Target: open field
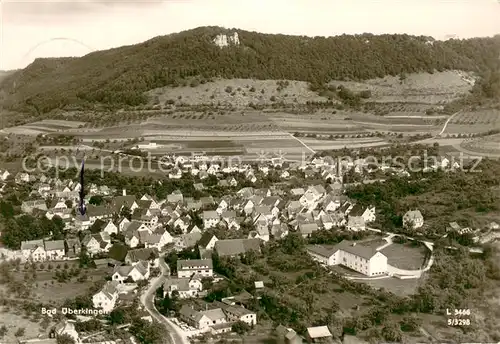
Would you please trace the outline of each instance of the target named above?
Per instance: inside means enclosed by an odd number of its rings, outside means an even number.
[[[305,143],[309,147],[316,151],[327,150],[336,150],[344,148],[357,148],[376,147],[380,147],[384,146],[389,145],[389,142],[379,138],[360,138],[344,139],[324,140],[320,140],[312,138],[301,138],[301,141]]]
[[[500,110],[489,109],[491,110],[484,110],[473,112],[465,112],[459,113],[453,116],[445,130],[444,134],[452,135],[455,134],[464,134],[485,133],[491,130],[500,129]]]
[[[10,128],[6,128],[2,130],[3,132],[21,135],[33,135],[53,133],[63,133],[66,131],[79,128],[81,126],[85,125],[85,122],[72,121],[58,120],[45,120],[31,123],[20,126]]]
[[[500,134],[496,134],[494,135],[488,136],[475,139],[464,140],[461,144],[464,148],[467,148],[473,150],[479,150],[477,151],[483,150],[487,152],[491,150],[500,151]]]
[[[25,134],[10,135],[8,141],[21,137],[25,141],[43,132],[47,135],[71,134],[81,142],[78,146],[56,147],[38,147],[45,153],[57,149],[57,154],[72,154],[76,151],[91,150],[90,155],[105,156],[116,150],[135,147],[140,144],[143,150],[157,156],[168,154],[188,155],[203,151],[212,156],[238,156],[244,161],[254,161],[262,158],[261,152],[268,153],[268,159],[279,153],[286,154],[285,159],[292,161],[302,160],[303,155],[318,151],[348,148],[383,147],[390,144],[393,138],[422,134],[438,134],[442,127],[444,119],[440,117],[420,115],[406,115],[399,105],[395,105],[395,112],[383,116],[347,110],[320,110],[311,114],[294,114],[281,111],[272,111],[242,110],[229,112],[207,113],[188,111],[169,114],[160,114],[137,122],[100,128],[79,128],[85,123],[76,121],[48,120],[5,129],[6,132]],[[463,125],[475,132],[481,127],[451,123],[448,128],[458,125]],[[488,118],[483,121],[494,121],[494,113],[489,113]],[[157,143],[156,148],[146,147],[148,142]],[[93,146],[98,144],[102,147],[101,151]],[[462,150],[452,149],[458,153]]]
[[[495,127],[500,126],[500,111],[491,109],[487,110],[472,112],[461,112],[456,115],[450,120],[450,124],[481,125],[487,125]]]
[[[297,81],[288,81],[288,84],[281,83],[281,87],[277,80],[230,79],[232,80],[216,80],[207,83],[194,86],[172,87],[165,87],[152,90],[146,93],[151,97],[153,103],[165,104],[168,100],[170,103],[191,105],[210,104],[232,105],[238,107],[246,107],[250,103],[262,105],[278,102],[303,104],[309,101],[326,101],[327,99],[319,96],[315,93],[309,90],[309,86],[307,82]]]
[[[494,135],[466,140],[463,141],[457,148],[465,152],[469,152],[473,154],[483,155],[493,157],[500,157],[500,134],[496,134]]]
[[[430,104],[441,104],[449,102],[468,92],[472,87],[474,83],[474,77],[470,73],[459,71],[445,71],[432,74],[427,73],[409,74],[403,79],[398,76],[387,76],[383,78],[373,79],[362,82],[333,81],[329,84],[337,86],[342,85],[353,91],[359,92],[365,90],[370,90],[372,95],[370,101],[382,102],[386,103],[395,102],[423,103]]]

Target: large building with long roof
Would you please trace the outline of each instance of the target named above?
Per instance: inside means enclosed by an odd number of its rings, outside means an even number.
[[[383,275],[387,273],[387,257],[382,253],[371,247],[355,244],[357,243],[345,240],[334,246],[310,245],[307,247],[307,251],[311,256],[314,259],[327,266],[341,265],[370,277],[375,276]]]

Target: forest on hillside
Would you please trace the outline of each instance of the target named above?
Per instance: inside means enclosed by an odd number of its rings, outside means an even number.
[[[113,106],[138,105],[147,101],[144,92],[153,88],[178,85],[188,78],[202,83],[213,77],[231,78],[282,79],[309,81],[314,84],[320,84],[332,80],[358,80],[423,71],[430,72],[457,69],[479,72],[492,69],[492,61],[498,61],[500,50],[500,37],[459,40],[437,41],[429,37],[390,34],[384,35],[345,35],[327,38],[263,34],[238,30],[229,30],[216,27],[205,27],[155,38],[139,44],[90,53],[82,58],[38,59],[26,68],[7,77],[0,85],[0,98],[4,108],[12,110],[35,110],[39,115],[58,108],[79,107],[100,103]],[[238,32],[241,45],[218,48],[212,41],[216,34]]]

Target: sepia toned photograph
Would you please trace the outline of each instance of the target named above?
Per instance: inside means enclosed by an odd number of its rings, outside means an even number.
[[[251,1],[205,0],[99,1],[0,0],[0,344],[442,344],[500,344],[500,2],[496,0],[257,0]]]

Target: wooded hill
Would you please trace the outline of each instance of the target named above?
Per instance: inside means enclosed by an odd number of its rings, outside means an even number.
[[[91,53],[81,58],[37,59],[31,65],[7,77],[0,85],[0,94],[4,108],[18,110],[36,109],[38,113],[48,112],[52,109],[101,103],[115,106],[138,105],[147,101],[144,92],[151,89],[168,85],[176,86],[187,79],[203,82],[212,77],[301,80],[319,84],[331,80],[358,80],[423,71],[431,72],[452,69],[472,71],[481,71],[487,68],[491,61],[497,61],[500,53],[500,37],[460,40],[436,41],[430,37],[402,35],[345,35],[327,38],[263,34],[234,29],[230,30],[217,27],[202,27],[196,29],[154,38],[139,44]],[[212,41],[219,34],[231,34],[238,31],[241,45],[219,48]]]

